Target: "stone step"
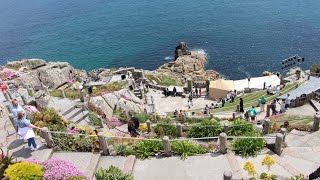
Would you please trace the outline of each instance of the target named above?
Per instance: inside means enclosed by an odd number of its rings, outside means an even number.
[[[75,106],[73,106],[68,109],[62,113],[62,116],[65,116],[70,113],[75,109],[77,108],[76,104]]]
[[[90,111],[85,111],[81,110],[80,113],[79,113],[75,116],[72,118],[71,119],[72,122],[77,123],[81,121],[87,117],[89,112]]]
[[[320,111],[320,102],[315,100],[311,100],[310,103],[310,105],[314,108],[316,112]]]
[[[75,107],[77,108],[74,108],[71,112],[64,116],[66,119],[66,120],[71,121],[71,119],[72,119],[83,111],[83,109],[81,108]]]
[[[97,153],[85,152],[54,152],[52,156],[52,158],[57,158],[66,160],[72,163],[83,172],[87,175],[91,177],[93,177],[99,162],[100,156],[101,155]]]

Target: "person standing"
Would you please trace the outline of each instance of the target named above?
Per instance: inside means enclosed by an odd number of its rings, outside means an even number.
[[[195,96],[198,97],[198,90],[199,89],[195,88]]]
[[[223,108],[226,101],[224,97],[223,96],[221,100],[222,106]]]
[[[177,91],[176,87],[175,86],[173,89],[173,94],[175,98]]]
[[[27,149],[33,150],[35,151],[36,149],[37,151],[40,146],[36,144],[35,139],[35,135],[33,131],[33,127],[34,128],[41,130],[42,129],[38,127],[32,124],[31,124],[29,120],[25,118],[25,113],[24,111],[20,111],[19,113],[18,111],[16,122],[18,126],[18,134],[22,136],[23,139],[28,141],[28,145]]]
[[[261,112],[264,112],[265,111],[265,107],[267,100],[265,97],[266,96],[263,96],[260,101],[260,108]]]
[[[232,95],[231,93],[231,101],[229,102],[233,103],[235,98],[233,93]]]
[[[18,118],[18,112],[24,112],[25,118],[26,116],[26,115],[25,111],[22,106],[19,105],[17,99],[13,99],[12,102],[12,107],[11,111],[13,115],[15,120]]]
[[[290,94],[287,94],[287,96],[285,100],[285,109],[288,109],[289,108],[291,103],[291,99]]]
[[[278,113],[276,109],[276,104],[277,100],[276,102],[275,98],[271,104],[271,107],[270,107],[272,111],[273,116],[274,115]]]
[[[244,113],[244,102],[242,98],[240,98],[239,108],[240,107],[239,109],[241,113]]]
[[[131,114],[131,119],[130,119],[134,124],[135,129],[139,129],[140,123],[138,119],[138,117],[137,119],[134,115],[134,113]]]
[[[192,98],[193,100],[193,98],[191,93],[189,96],[189,101],[191,106],[193,106]]]
[[[202,93],[202,91],[200,87],[199,89],[199,97],[201,97]]]
[[[170,95],[170,92],[168,88],[166,89],[167,97],[171,96]]]

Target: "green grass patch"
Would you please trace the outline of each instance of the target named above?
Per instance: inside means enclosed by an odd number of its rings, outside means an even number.
[[[173,86],[178,85],[174,79],[166,76],[160,76],[160,77],[149,74],[146,74],[146,78],[152,81],[156,81],[159,85],[164,86],[171,86],[171,85]]]

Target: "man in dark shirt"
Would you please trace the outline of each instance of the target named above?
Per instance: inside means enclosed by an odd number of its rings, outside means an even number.
[[[138,118],[135,117],[133,112],[131,115],[131,121],[133,121],[136,129],[139,129],[140,122],[139,122]]]

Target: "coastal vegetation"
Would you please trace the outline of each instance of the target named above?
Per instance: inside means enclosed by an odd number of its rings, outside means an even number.
[[[95,174],[95,178],[98,180],[133,180],[133,176],[126,174],[117,167],[111,165],[108,169],[104,169],[100,168]]]
[[[156,76],[151,74],[147,74],[144,76],[147,76],[145,77],[151,81],[155,81],[158,84],[162,86],[176,86],[178,85],[174,79],[170,77],[166,76],[162,75],[164,76]]]

